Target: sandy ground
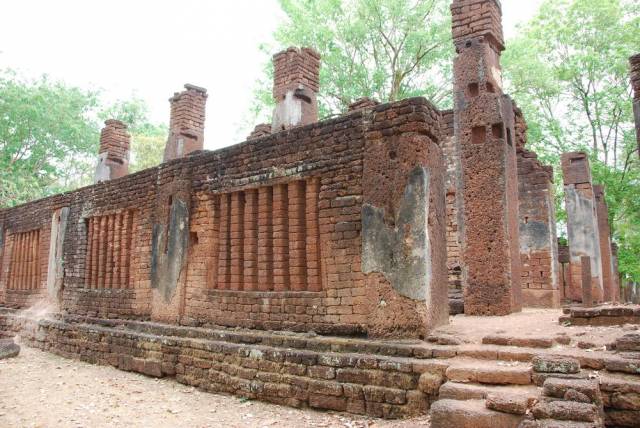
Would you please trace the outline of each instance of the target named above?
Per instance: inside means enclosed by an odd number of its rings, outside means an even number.
[[[23,347],[19,357],[0,361],[0,427],[153,427],[347,427],[352,428],[375,427],[395,428],[428,427],[427,418],[399,421],[385,421],[346,415],[294,409],[253,401],[246,401],[231,397],[206,393],[168,379],[159,380],[102,366],[97,366],[67,359],[37,350]]]
[[[572,343],[568,347],[577,347],[579,342],[587,342],[595,348],[604,348],[605,344],[615,342],[616,338],[630,332],[637,332],[638,326],[621,326],[602,327],[580,326],[563,326],[558,321],[563,312],[559,309],[536,309],[526,308],[521,312],[512,314],[507,317],[472,317],[461,315],[451,317],[448,325],[439,328],[434,332],[452,335],[468,343],[481,343],[483,336],[499,334],[522,337],[536,337],[553,338],[560,335],[566,335],[572,338]]]

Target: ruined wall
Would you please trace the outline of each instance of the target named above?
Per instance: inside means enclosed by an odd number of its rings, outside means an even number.
[[[637,54],[629,58],[630,64],[630,76],[633,92],[633,109],[634,113],[636,134],[638,143],[639,155],[640,153],[640,54]]]
[[[604,186],[600,185],[594,185],[593,188],[596,205],[601,261],[602,265],[603,299],[606,302],[615,302],[619,296],[614,278],[614,263],[612,251],[611,232],[609,221],[608,207],[606,202]]]
[[[518,166],[519,214],[519,229],[521,266],[521,280],[523,305],[529,307],[559,307],[560,303],[559,276],[553,176],[553,168],[542,164],[535,153],[526,149],[526,134],[527,126],[521,111],[515,108],[515,125]]]
[[[65,207],[65,228],[60,228],[63,239],[64,276],[59,297],[64,312],[100,317],[151,319],[170,323],[202,324],[387,336],[423,337],[429,328],[446,322],[446,257],[444,233],[444,177],[442,154],[439,144],[440,114],[424,99],[413,99],[354,112],[339,118],[255,139],[214,152],[202,152],[162,164],[158,167],[20,207],[0,211],[0,221],[7,237],[3,249],[3,282],[13,256],[13,237],[18,233],[40,230],[42,270],[38,291],[0,287],[7,302],[22,307],[29,303],[20,295],[40,296],[46,293],[48,250],[59,246],[50,242],[49,231]],[[389,253],[396,262],[387,265]]]
[[[504,48],[500,19],[501,15],[500,4],[494,0],[457,0],[452,3],[453,34],[457,55],[454,61],[454,117],[455,139],[461,162],[457,188],[458,223],[461,245],[465,313],[471,315],[505,315],[521,309],[520,266],[518,227],[518,199],[516,151],[513,139],[515,133],[512,101],[502,93],[502,81],[500,65],[500,53]]]
[[[596,202],[591,180],[591,176],[588,158],[585,152],[563,153],[561,160],[563,173],[566,208],[567,212],[567,227],[571,258],[570,268],[571,272],[571,285],[565,297],[570,300],[581,302],[582,296],[581,275],[582,271],[581,264],[581,257],[589,255],[591,262],[591,270],[593,287],[592,294],[594,301],[601,302],[603,298],[602,266],[600,248]]]

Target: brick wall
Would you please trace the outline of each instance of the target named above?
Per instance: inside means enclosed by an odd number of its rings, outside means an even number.
[[[445,281],[444,207],[442,155],[439,144],[440,116],[436,109],[421,98],[354,112],[342,117],[259,138],[214,152],[199,152],[141,172],[15,208],[0,211],[0,222],[8,238],[3,248],[3,273],[0,280],[4,282],[13,250],[11,235],[39,229],[45,278],[52,212],[69,206],[68,224],[64,241],[64,281],[61,306],[68,313],[104,317],[151,319],[171,322],[341,333],[424,336],[428,327],[446,322],[446,313],[441,311]],[[430,251],[431,276],[418,301],[400,295],[390,272],[362,273],[362,209],[365,202],[384,210],[392,225],[401,211],[409,175],[418,165],[427,169],[429,190],[427,243]],[[12,290],[0,281],[7,302],[20,306],[28,304],[22,295],[47,295],[44,283],[36,290]],[[182,205],[187,218],[181,219],[177,207]]]
[[[525,148],[527,141],[527,126],[522,112],[517,107],[514,112],[515,116],[515,141],[517,149],[518,165],[519,221],[521,268],[521,282],[524,306],[533,307],[558,307],[560,303],[560,267],[558,259],[553,174],[552,167],[543,165],[538,159],[535,153]]]

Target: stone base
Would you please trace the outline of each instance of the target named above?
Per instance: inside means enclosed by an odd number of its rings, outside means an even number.
[[[560,301],[560,290],[546,290],[526,289],[522,289],[523,307],[540,308],[558,308],[561,306]]]
[[[634,305],[627,305],[623,306],[602,306],[590,308],[574,307],[564,309],[565,315],[559,318],[560,323],[578,326],[621,326],[625,324],[640,324],[640,306]]]

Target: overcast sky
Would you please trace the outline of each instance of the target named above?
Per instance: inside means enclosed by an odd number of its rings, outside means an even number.
[[[255,81],[262,76],[265,57],[258,49],[260,43],[269,42],[273,31],[283,17],[276,0],[113,0],[100,2],[83,0],[13,0],[2,3],[3,22],[0,26],[0,68],[13,68],[29,78],[45,74],[69,84],[89,89],[100,88],[108,100],[129,98],[133,93],[146,100],[150,108],[151,119],[156,122],[168,122],[169,107],[168,98],[187,82],[208,88],[205,149],[214,149],[242,141],[250,130],[241,128],[250,106]],[[517,24],[532,17],[542,0],[502,0],[506,38],[513,36]]]

